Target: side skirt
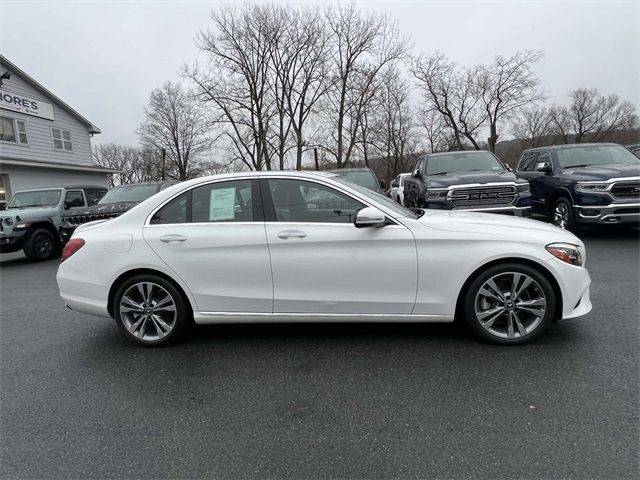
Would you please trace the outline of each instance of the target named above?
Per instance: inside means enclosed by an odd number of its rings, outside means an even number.
[[[249,323],[311,322],[389,322],[426,323],[453,322],[455,316],[451,315],[374,314],[327,314],[305,313],[252,313],[230,312],[208,312],[196,311],[193,318],[197,324]]]

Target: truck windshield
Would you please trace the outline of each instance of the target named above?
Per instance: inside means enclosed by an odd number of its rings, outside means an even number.
[[[575,147],[557,150],[556,154],[559,166],[563,168],[580,167],[598,165],[609,165],[613,164],[622,165],[640,165],[640,159],[625,148],[621,146],[609,145],[601,146],[589,146]]]
[[[427,166],[425,174],[428,176],[449,173],[459,173],[471,171],[488,171],[501,172],[507,170],[498,160],[495,156],[488,152],[484,152],[478,153],[460,152],[441,155],[428,156]]]
[[[142,202],[159,191],[159,185],[121,185],[110,190],[105,195],[97,204],[108,204],[124,202]]]
[[[18,192],[12,197],[7,208],[21,208],[45,206],[56,206],[60,201],[62,190],[58,189],[53,189],[51,190],[42,190]]]

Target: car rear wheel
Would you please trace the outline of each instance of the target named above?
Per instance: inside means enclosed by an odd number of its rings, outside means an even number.
[[[575,227],[575,220],[572,205],[565,197],[561,197],[554,203],[552,215],[552,221],[554,225],[566,230],[573,230]]]
[[[530,342],[542,334],[552,321],[556,305],[555,293],[548,279],[534,268],[519,264],[505,264],[489,268],[476,277],[469,287],[464,299],[464,315],[467,322],[475,333],[485,340],[502,345],[517,345]]]
[[[52,232],[44,228],[37,228],[27,233],[24,245],[23,250],[27,258],[34,261],[44,261],[53,258],[59,254],[60,248],[60,243]]]
[[[153,347],[165,346],[175,342],[180,338],[186,326],[191,320],[191,311],[179,290],[170,282],[158,276],[152,275],[142,275],[133,277],[122,284],[114,296],[112,307],[116,320],[125,338],[138,345]]]

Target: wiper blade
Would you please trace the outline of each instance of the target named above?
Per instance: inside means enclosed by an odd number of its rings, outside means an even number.
[[[451,173],[452,172],[439,172],[437,173],[429,174],[426,176],[430,176],[443,175]]]
[[[571,168],[578,168],[592,166],[591,164],[582,164],[580,165],[573,165],[565,167],[564,168],[564,169]]]

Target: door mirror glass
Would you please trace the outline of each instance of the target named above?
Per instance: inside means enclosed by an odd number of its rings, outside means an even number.
[[[553,170],[550,164],[546,162],[538,162],[536,165],[536,171],[545,173],[549,173]]]
[[[354,223],[357,228],[370,227],[384,226],[386,221],[386,217],[384,213],[378,209],[373,207],[365,207],[358,211],[355,219]]]

